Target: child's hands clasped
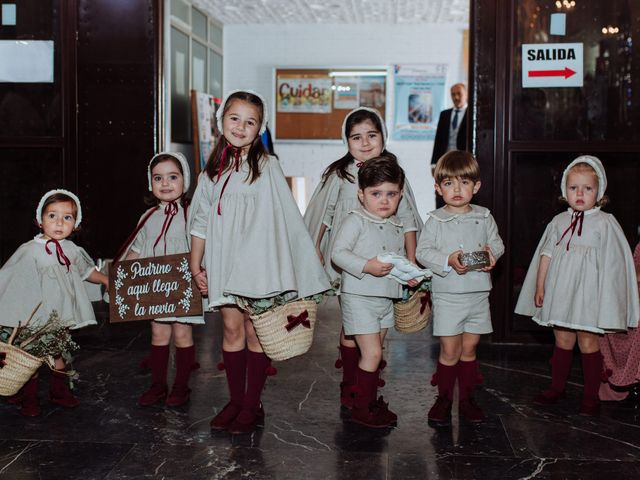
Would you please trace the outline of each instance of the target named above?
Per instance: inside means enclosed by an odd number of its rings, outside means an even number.
[[[467,273],[468,267],[463,265],[460,261],[459,256],[464,252],[461,250],[457,250],[450,254],[448,258],[448,265],[450,266],[460,275]]]
[[[386,263],[382,262],[375,257],[373,257],[367,261],[363,270],[364,273],[367,273],[377,277],[383,277],[389,274],[393,268],[394,265],[391,263]]]
[[[208,295],[208,281],[206,271],[204,268],[195,274],[193,274],[193,278],[195,282],[198,289],[202,295]]]

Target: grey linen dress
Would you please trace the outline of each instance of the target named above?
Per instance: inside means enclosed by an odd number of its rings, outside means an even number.
[[[95,268],[94,262],[84,249],[77,246],[70,240],[63,240],[59,242],[66,256],[71,262],[68,271],[66,266],[59,263],[54,244],[49,244],[50,255],[45,248],[47,240],[38,235],[32,240],[20,246],[0,270],[0,326],[17,326],[19,322],[25,323],[38,303],[43,302],[30,324],[35,325],[46,323],[52,310],[56,310],[62,323],[73,329],[96,324],[95,314],[84,281]]]
[[[204,266],[207,272],[208,282],[209,310],[224,304],[237,304],[236,296],[255,299],[268,298],[285,293],[302,298],[326,291],[330,288],[329,280],[316,254],[315,249],[287,183],[278,160],[274,156],[261,159],[261,175],[254,183],[248,183],[248,166],[243,156],[239,171],[229,170],[222,175],[218,182],[214,182],[204,173],[200,175],[190,213],[190,233],[205,240]],[[226,181],[226,189],[220,195]]]
[[[581,235],[562,235],[572,222],[572,209],[558,215],[549,223],[535,252],[516,305],[516,313],[533,317],[534,321],[544,326],[555,326],[598,333],[623,330],[637,326],[640,313],[635,269],[630,248],[620,226],[614,217],[597,207],[585,212]],[[551,259],[546,279],[543,306],[537,309],[534,302],[540,255],[546,255]]]

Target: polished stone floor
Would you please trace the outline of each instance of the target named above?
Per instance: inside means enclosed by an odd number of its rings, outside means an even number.
[[[480,426],[467,425],[454,411],[452,427],[436,431],[426,424],[426,411],[435,398],[435,388],[429,385],[438,349],[428,331],[407,335],[392,332],[384,352],[389,364],[385,372],[386,385],[381,392],[399,416],[398,428],[382,431],[365,430],[341,418],[337,402],[340,372],[334,368],[339,320],[334,299],[321,307],[314,346],[307,355],[277,364],[279,375],[269,378],[263,398],[267,414],[265,428],[247,437],[210,433],[209,421],[227,401],[225,374],[215,368],[220,359],[221,325],[217,314],[196,330],[200,369],[192,376],[193,398],[188,406],[176,409],[157,407],[143,409],[136,406],[136,399],[149,381],[149,375],[137,367],[148,349],[149,333],[146,323],[104,325],[79,332],[77,338],[82,347],[74,366],[81,374],[76,391],[82,402],[76,410],[65,410],[43,402],[43,417],[35,419],[23,419],[15,406],[0,402],[0,477],[13,480],[34,479],[305,479],[531,479],[640,479],[640,412],[629,403],[605,404],[600,419],[577,417],[581,380],[579,360],[575,359],[567,400],[560,405],[540,410],[530,400],[548,381],[548,346],[481,345],[479,356],[486,383],[476,397],[488,414],[488,420]],[[47,373],[43,371],[40,394],[45,398]]]

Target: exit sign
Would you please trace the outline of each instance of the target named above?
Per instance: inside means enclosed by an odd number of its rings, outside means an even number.
[[[556,44],[522,44],[522,88],[569,87],[583,87],[583,43],[558,43]]]

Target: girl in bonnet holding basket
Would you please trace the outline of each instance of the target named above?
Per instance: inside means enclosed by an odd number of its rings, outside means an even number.
[[[607,180],[604,168],[599,159],[593,156],[583,155],[572,161],[564,171],[561,183],[562,196],[567,200],[570,208],[554,217],[545,230],[531,263],[516,306],[516,313],[533,317],[538,324],[554,328],[555,346],[551,361],[551,387],[534,398],[537,404],[547,405],[555,403],[564,396],[565,387],[571,369],[574,345],[577,341],[581,354],[584,383],[582,403],[578,413],[583,416],[595,416],[599,414],[598,393],[602,377],[603,359],[599,349],[599,337],[606,332],[622,331],[637,326],[640,313],[635,270],[630,248],[620,226],[614,217],[600,209],[607,201],[605,194]]]
[[[36,210],[36,221],[42,232],[32,240],[20,246],[0,270],[0,310],[2,314],[1,322],[3,326],[14,327],[28,319],[36,305],[41,304],[30,325],[48,321],[50,312],[56,311],[62,324],[75,329],[96,323],[90,296],[83,281],[109,286],[107,277],[96,269],[94,262],[84,250],[67,239],[80,225],[82,218],[81,204],[77,196],[66,190],[57,189],[47,192],[41,199]],[[50,402],[68,408],[76,407],[80,403],[70,390],[67,376],[64,372],[65,363],[61,355],[55,358],[55,369],[52,373],[50,387]],[[38,416],[41,412],[38,397],[37,375],[33,376],[16,396],[12,398],[12,403],[21,403],[21,413],[26,416]]]
[[[208,295],[210,309],[219,308],[224,323],[223,358],[231,399],[211,422],[211,428],[237,434],[252,432],[264,416],[260,398],[271,362],[264,353],[241,299],[267,299],[283,294],[299,299],[330,290],[329,281],[316,255],[315,250],[277,159],[268,155],[260,139],[266,127],[267,113],[265,100],[255,92],[238,90],[228,94],[217,113],[218,128],[223,133],[200,177],[190,211],[192,243],[190,266],[200,292]]]

